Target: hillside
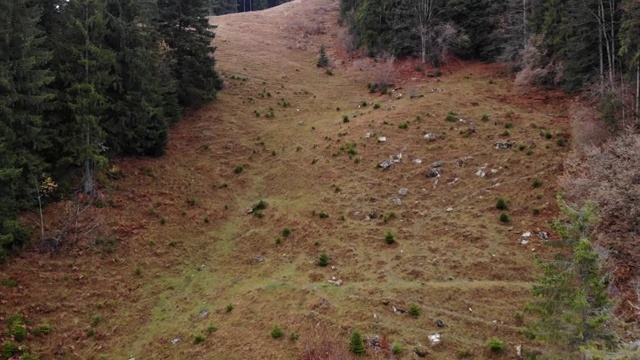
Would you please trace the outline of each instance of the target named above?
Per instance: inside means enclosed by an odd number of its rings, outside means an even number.
[[[43,359],[295,359],[319,351],[321,342],[346,353],[350,332],[355,329],[367,337],[379,336],[383,347],[399,342],[405,349],[400,358],[413,358],[413,348],[428,349],[430,359],[451,359],[466,349],[477,358],[491,357],[486,340],[497,336],[507,344],[504,358],[514,358],[516,344],[530,350],[536,346],[519,334],[517,315],[525,306],[534,277],[534,255],[550,256],[553,252],[536,236],[557,213],[555,194],[570,140],[566,99],[561,94],[536,91],[524,94],[513,91],[512,81],[499,66],[453,60],[440,74],[411,60],[396,61],[393,68],[366,58],[349,60],[339,45],[338,3],[327,0],[298,0],[268,10],[216,17],[216,60],[226,86],[216,101],[191,113],[171,130],[166,155],[156,159],[123,159],[110,164],[119,179],[103,176],[101,205],[86,209],[62,250],[52,255],[34,248],[2,266],[2,278],[15,280],[18,286],[0,285],[0,317],[22,313],[31,328],[50,323],[51,335],[27,338],[26,345]],[[50,227],[58,226],[76,210],[70,201],[53,205],[44,213]],[[371,94],[366,85],[384,76],[394,80],[394,92],[388,95]],[[315,66],[321,44],[327,47],[333,75]],[[496,200],[507,200],[509,223],[501,222]],[[393,307],[407,310],[414,304],[421,310],[418,317],[394,313]],[[283,339],[273,339],[270,334],[276,324],[284,331]],[[441,343],[432,347],[427,335],[441,333]],[[317,266],[321,253],[329,255],[328,267]],[[267,208],[249,211],[263,200]],[[378,167],[385,160],[391,160],[388,170]],[[293,331],[300,335],[296,342],[288,339]],[[196,334],[203,334],[203,342],[194,344]],[[390,232],[394,243],[384,242]]]

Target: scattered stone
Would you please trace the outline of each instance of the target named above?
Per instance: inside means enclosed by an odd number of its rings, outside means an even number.
[[[399,308],[392,305],[392,309],[394,313],[399,314],[403,314],[407,312],[405,309]]]
[[[264,256],[260,255],[259,256],[255,256],[253,259],[254,262],[256,263],[260,263],[265,261],[267,259]]]
[[[426,173],[426,176],[429,178],[436,178],[440,176],[439,171],[436,169],[432,169]]]
[[[538,236],[541,240],[546,241],[549,239],[548,233],[543,231],[540,231],[538,234]]]
[[[429,335],[428,337],[430,341],[432,346],[434,346],[440,343],[441,341],[441,335],[438,333],[434,333],[436,334]]]
[[[487,175],[486,174],[482,169],[478,169],[478,170],[475,174],[475,175],[483,178]]]
[[[181,342],[180,338],[173,338],[175,339],[171,340],[171,344],[173,345],[177,345]]]
[[[398,154],[393,156],[393,162],[397,163],[401,161],[403,156],[402,153],[400,153]]]
[[[397,198],[395,198],[392,200],[395,205],[397,206],[401,206],[402,204],[402,203],[401,199]]]
[[[520,244],[525,245],[529,243],[531,235],[531,232],[529,231],[527,231],[523,233],[520,238],[519,241]]]
[[[382,348],[381,343],[379,336],[376,335],[366,341],[367,345],[367,347],[371,348],[374,350],[379,350]]]
[[[378,215],[375,211],[371,211],[370,213],[369,211],[368,217],[370,217],[371,219],[375,219],[379,216]]]
[[[398,192],[398,194],[402,196],[406,196],[408,193],[408,189],[406,188],[400,188]]]
[[[377,165],[384,170],[389,168],[393,165],[393,161],[391,160],[384,160]]]
[[[454,185],[461,180],[457,177],[453,178],[450,182],[449,180],[448,185]]]
[[[490,170],[492,174],[494,174],[498,173],[499,170],[497,169],[492,169]]]
[[[371,132],[367,132],[364,137],[365,139],[369,139],[371,136]]]
[[[433,168],[439,168],[443,166],[443,165],[442,161],[436,161],[430,164],[432,165],[429,165]]]
[[[432,133],[426,133],[423,138],[428,141],[435,141],[437,139],[437,135],[436,135]]]
[[[253,208],[247,208],[245,212],[245,214],[252,214],[253,212]]]
[[[522,345],[517,345],[515,348],[516,352],[516,356],[519,358],[522,358]]]
[[[452,207],[448,207],[446,210],[446,212],[451,212],[455,209]]]
[[[425,350],[421,350],[417,348],[415,350],[414,348],[414,352],[418,357],[425,358],[428,354],[429,353]]]
[[[383,136],[379,137],[378,138],[378,142],[383,143],[387,141],[387,138]]]
[[[411,100],[412,99],[419,98],[421,98],[425,96],[422,94],[412,94],[414,95],[410,95]]]
[[[313,305],[313,310],[322,309],[327,309],[331,306],[329,301],[325,298],[321,298],[318,302]]]
[[[437,320],[436,323],[437,327],[441,328],[445,327],[445,325],[444,321],[440,320]]]
[[[202,319],[207,318],[209,313],[205,310],[201,310],[199,313],[199,317]]]
[[[501,150],[508,149],[512,147],[514,143],[510,141],[499,141],[494,144],[495,149]]]
[[[474,158],[471,156],[467,156],[456,160],[456,164],[460,167],[462,167],[466,165],[467,163],[468,162]]]
[[[400,93],[396,95],[396,99],[399,99],[403,97],[403,94]]]
[[[422,164],[422,159],[416,159],[413,161],[414,163],[419,165]]]
[[[338,279],[337,279],[334,277],[332,277],[332,278],[328,280],[328,282],[335,285],[336,286],[340,286],[343,282],[342,280]]]

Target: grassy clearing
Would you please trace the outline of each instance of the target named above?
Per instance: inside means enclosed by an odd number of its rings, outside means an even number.
[[[488,354],[490,337],[508,344],[528,342],[518,334],[513,314],[523,309],[532,280],[533,254],[545,250],[537,244],[521,245],[513,234],[542,227],[554,212],[554,172],[566,149],[538,134],[541,127],[554,134],[567,131],[565,124],[547,114],[563,113],[559,103],[545,104],[511,95],[509,80],[494,76],[494,66],[460,63],[435,80],[425,77],[413,82],[415,65],[397,62],[398,84],[425,97],[410,100],[408,96],[369,94],[366,86],[379,71],[372,62],[336,64],[330,77],[314,66],[320,44],[326,44],[328,56],[334,61],[340,52],[331,35],[339,29],[327,24],[327,34],[304,37],[304,32],[289,22],[291,17],[336,24],[337,9],[325,0],[291,3],[266,11],[217,17],[216,56],[227,85],[217,101],[195,112],[172,129],[167,155],[158,159],[126,159],[117,164],[126,178],[110,181],[108,197],[114,205],[94,210],[116,240],[110,252],[94,252],[80,239],[78,249],[52,257],[29,253],[13,261],[3,272],[2,296],[10,300],[0,314],[24,313],[35,323],[51,324],[51,335],[28,342],[35,353],[52,354],[62,348],[69,358],[183,358],[266,359],[297,359],[304,348],[318,345],[316,324],[320,322],[327,338],[347,352],[353,328],[364,336],[385,336],[400,354],[428,343],[427,333],[444,332],[441,345],[430,350],[432,358],[449,359],[464,351],[470,354]],[[515,148],[495,150],[508,122],[510,141],[539,144],[529,156]],[[508,199],[509,224],[499,222],[498,198]],[[402,153],[402,159],[387,170],[377,168],[379,162]],[[442,162],[439,178],[424,176],[436,160]],[[413,315],[394,315],[392,306],[412,310]],[[270,44],[247,34],[269,34]],[[276,323],[282,333],[279,341],[271,337]],[[445,332],[436,328],[438,318],[448,324]],[[98,325],[90,326],[94,314],[103,314]],[[93,336],[76,336],[79,327],[83,334],[92,328]],[[326,266],[318,266],[323,253],[329,258]],[[433,142],[423,139],[428,132],[438,136]],[[455,112],[456,121],[445,121],[450,111]],[[399,188],[410,189],[406,197],[398,194]],[[56,209],[50,208],[46,216],[53,220]],[[48,311],[31,310],[33,303]],[[482,167],[486,177],[475,174]],[[341,280],[339,287],[327,281]],[[331,156],[340,148],[342,156]]]

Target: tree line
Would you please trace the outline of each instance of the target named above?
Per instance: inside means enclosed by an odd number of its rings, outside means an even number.
[[[416,56],[436,66],[443,65],[451,52],[460,58],[510,62],[530,83],[552,87],[560,87],[568,91],[576,91],[589,87],[599,92],[605,103],[604,116],[611,120],[618,118],[637,120],[640,112],[640,1],[635,0],[356,0],[340,0],[341,20],[347,24],[358,46],[372,55],[383,52],[396,56]]]
[[[10,249],[23,244],[29,235],[16,220],[16,212],[35,206],[44,191],[66,193],[74,189],[90,195],[96,194],[95,176],[107,163],[109,158],[122,155],[158,156],[164,153],[169,126],[179,120],[184,110],[215,98],[223,84],[214,67],[213,28],[206,17],[206,2],[201,0],[0,0],[0,258]]]
[[[209,15],[223,15],[227,14],[262,10],[280,5],[291,0],[207,0],[206,7]]]

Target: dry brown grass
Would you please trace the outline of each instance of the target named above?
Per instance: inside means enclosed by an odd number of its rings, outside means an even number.
[[[192,113],[172,129],[166,156],[158,159],[124,159],[116,161],[126,178],[103,181],[109,206],[95,211],[107,221],[118,241],[111,252],[95,247],[51,256],[27,252],[2,267],[3,276],[18,279],[19,288],[1,288],[0,316],[21,312],[35,324],[47,322],[53,326],[53,334],[26,342],[41,358],[94,359],[102,358],[181,359],[292,359],[329,353],[345,357],[350,329],[359,329],[365,338],[376,335],[403,344],[408,359],[413,348],[429,348],[431,359],[452,359],[462,349],[485,355],[486,339],[498,336],[508,344],[506,357],[514,354],[513,345],[535,346],[520,335],[513,315],[527,302],[534,271],[534,255],[550,253],[536,238],[526,246],[518,243],[520,233],[546,229],[546,222],[557,213],[554,201],[558,168],[568,150],[539,135],[541,128],[559,134],[570,130],[563,98],[541,91],[529,96],[513,95],[510,79],[499,77],[495,65],[453,62],[440,78],[430,78],[416,70],[417,61],[397,60],[392,70],[397,91],[390,95],[369,94],[366,85],[378,76],[377,67],[353,66],[348,59],[339,59],[336,4],[325,0],[298,0],[270,10],[212,18],[217,25],[216,56],[226,86],[216,102]],[[332,77],[315,66],[319,46],[324,43],[336,66]],[[326,24],[326,34],[306,36],[290,27],[300,20]],[[500,224],[495,203],[500,196],[509,200],[510,225]],[[390,306],[406,308],[415,303],[423,310],[418,318],[395,314]],[[380,161],[402,152],[402,161],[385,171],[375,168]],[[262,199],[268,204],[261,218],[246,214],[246,210]],[[510,139],[526,149],[495,150],[494,142]],[[441,178],[426,178],[430,162],[442,161]],[[200,344],[193,344],[193,336],[214,325],[218,328]],[[442,344],[430,348],[427,334],[442,332]],[[401,186],[410,189],[399,207],[393,203]],[[324,269],[315,265],[324,250],[332,260]],[[277,323],[285,335],[277,340],[268,335]],[[456,112],[466,123],[445,121],[449,111]],[[386,233],[392,231],[397,243],[390,246],[383,241]],[[543,187],[534,190],[530,184],[535,177],[543,179]],[[355,156],[339,149],[355,142]],[[435,142],[424,141],[425,132],[439,135]],[[333,276],[344,281],[340,287],[327,283]],[[55,219],[58,207],[48,209],[47,219]],[[293,331],[301,335],[296,343],[287,339]],[[464,135],[471,121],[477,132]],[[324,334],[314,328],[319,320],[326,330]],[[487,171],[484,178],[474,175],[481,167]],[[288,238],[281,235],[286,226],[293,231]],[[435,326],[438,319],[448,324],[444,329]],[[103,317],[98,325],[91,324],[95,315]],[[376,136],[387,136],[386,143],[377,143]],[[263,117],[273,107],[275,118]],[[233,173],[238,164],[244,167],[243,173]],[[326,211],[328,219],[311,215]],[[481,121],[483,113],[490,115],[491,121]],[[296,41],[304,47],[287,49]],[[279,105],[284,97],[291,106]]]

